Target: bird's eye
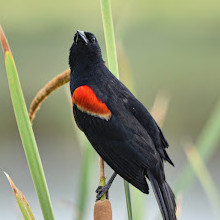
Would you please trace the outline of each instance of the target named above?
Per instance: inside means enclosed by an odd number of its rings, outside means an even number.
[[[96,37],[92,37],[90,41],[92,42],[90,43],[94,43],[96,39],[94,38]]]

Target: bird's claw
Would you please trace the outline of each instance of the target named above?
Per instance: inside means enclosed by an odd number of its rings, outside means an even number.
[[[109,188],[108,185],[104,185],[106,186],[98,186],[98,188],[96,190],[97,195],[96,196],[96,201],[100,200],[103,195],[106,194],[106,198],[108,199],[108,192]]]
[[[95,192],[97,193],[101,190],[103,186],[98,186]]]

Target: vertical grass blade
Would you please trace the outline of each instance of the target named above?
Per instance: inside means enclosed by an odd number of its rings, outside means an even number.
[[[146,201],[144,199],[145,194],[144,194],[139,190],[136,188],[132,186],[131,191],[132,198],[133,204],[132,202],[133,206],[133,214],[132,212],[133,219],[141,220],[143,219],[147,220],[147,217],[144,218],[144,214],[146,214],[147,210]]]
[[[209,200],[210,205],[211,205],[214,212],[216,216],[216,219],[220,219],[220,211],[219,209],[220,205],[220,201],[218,191],[216,186],[209,172],[199,154],[195,146],[191,145],[185,149],[186,154],[192,167],[200,182]]]
[[[114,31],[113,22],[112,18],[111,5],[110,0],[101,0],[101,8],[103,24],[104,32],[106,47],[107,54],[108,66],[111,72],[118,78],[119,78],[118,68],[117,57],[115,42]]]
[[[117,57],[115,42],[114,30],[112,17],[111,6],[110,0],[100,0],[101,6],[102,17],[103,23],[104,32],[106,47],[108,63],[109,70],[118,78],[119,78],[118,68]],[[127,204],[127,208],[129,220],[132,220],[132,217],[131,212],[132,214],[131,206],[130,189],[128,184],[124,179],[125,192]]]
[[[83,139],[84,144],[83,142],[84,147],[83,152],[83,157],[81,171],[81,175],[79,183],[80,183],[78,198],[78,204],[77,202],[78,209],[77,220],[83,220],[85,212],[86,202],[88,198],[88,192],[90,184],[90,174],[92,173],[91,171],[93,167],[94,151],[87,139],[84,136]]]
[[[17,71],[13,57],[8,44],[5,36],[0,26],[0,36],[5,57],[5,64],[7,73],[10,92],[14,110],[15,115],[23,146],[27,160],[34,184],[38,197],[43,215],[45,220],[53,220],[54,216],[51,203],[48,189],[41,161],[36,142],[30,121],[28,115],[28,113],[23,95]]]
[[[220,100],[219,100],[211,116],[200,135],[196,144],[195,145],[202,160],[206,161],[212,154],[214,151],[218,146],[218,142],[220,138],[219,133],[220,135]],[[194,179],[195,173],[190,164],[188,163],[187,163],[184,168],[177,180],[175,191],[177,193],[184,193],[189,187],[192,183]]]
[[[125,195],[126,197],[127,210],[128,214],[128,219],[131,220],[133,219],[132,214],[131,200],[130,191],[129,183],[128,182],[124,180]]]
[[[14,183],[6,172],[4,172],[12,188],[18,204],[23,216],[25,220],[35,220],[33,213],[25,197],[21,191],[16,187]]]

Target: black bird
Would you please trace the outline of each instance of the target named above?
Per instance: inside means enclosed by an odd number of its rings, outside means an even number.
[[[70,87],[72,98],[73,112],[77,125],[84,133],[96,151],[115,172],[105,187],[99,187],[97,190],[97,199],[100,199],[103,194],[107,192],[116,175],[118,174],[141,191],[148,194],[149,191],[146,176],[150,181],[164,220],[176,220],[175,209],[176,211],[175,197],[171,189],[166,181],[163,162],[168,161],[172,166],[173,163],[166,152],[168,144],[161,130],[151,115],[141,102],[108,70],[103,61],[100,47],[96,38],[92,33],[79,31],[74,35],[74,41],[70,49],[69,62],[71,71],[70,82]]]

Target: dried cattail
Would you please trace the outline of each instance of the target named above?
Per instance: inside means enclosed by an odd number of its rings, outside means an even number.
[[[109,200],[106,199],[103,201],[100,200],[95,203],[94,210],[94,220],[112,220],[112,211],[111,204]]]
[[[37,112],[40,107],[40,106],[47,97],[57,89],[69,82],[70,78],[70,69],[67,69],[67,70],[57,76],[47,83],[37,94],[32,102],[30,106],[29,115],[30,120],[32,123],[34,119]]]

